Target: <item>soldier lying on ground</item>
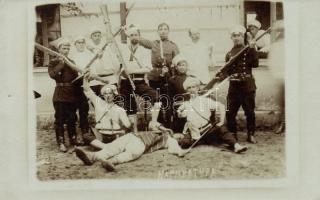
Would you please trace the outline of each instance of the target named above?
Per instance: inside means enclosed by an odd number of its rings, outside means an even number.
[[[190,100],[185,102],[178,108],[177,112],[179,117],[185,117],[187,120],[183,132],[183,138],[180,138],[179,143],[184,149],[192,145],[195,141],[199,139],[204,130],[207,130],[208,126],[213,126],[211,113],[219,110],[220,116],[219,122],[215,125],[218,129],[214,129],[213,132],[208,132],[201,140],[207,143],[212,143],[215,138],[219,139],[228,144],[232,147],[235,153],[240,153],[246,151],[248,147],[242,146],[239,144],[234,136],[224,127],[225,115],[225,106],[219,102],[215,101],[210,98],[199,96],[198,94],[200,87],[200,82],[197,78],[188,77],[183,84],[186,91],[191,94]]]
[[[184,154],[184,150],[182,150],[177,141],[171,137],[172,130],[166,128],[162,125],[160,123],[151,121],[149,124],[149,128],[151,131],[140,132],[134,133],[129,133],[116,139],[112,143],[104,144],[103,148],[100,151],[94,152],[87,151],[81,148],[76,148],[76,154],[78,158],[82,160],[85,165],[92,165],[95,161],[100,161],[105,169],[109,171],[115,171],[115,165],[131,161],[139,158],[142,154],[147,153],[154,152],[154,151],[167,148],[169,153],[173,154],[177,154],[179,156]]]

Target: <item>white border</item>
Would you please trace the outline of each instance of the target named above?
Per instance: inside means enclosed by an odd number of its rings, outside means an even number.
[[[297,186],[299,179],[299,136],[299,108],[299,89],[298,75],[299,69],[299,50],[299,29],[298,25],[299,19],[299,1],[284,2],[284,6],[286,33],[285,39],[286,49],[286,117],[287,122],[286,139],[286,155],[287,177],[283,179],[251,180],[210,180],[200,181],[196,180],[188,181],[164,180],[142,180],[111,180],[105,179],[81,180],[41,181],[38,180],[36,174],[36,150],[35,145],[36,139],[36,115],[35,104],[33,98],[33,93],[29,92],[28,99],[28,145],[29,155],[28,159],[29,163],[29,183],[30,189],[37,190],[70,190],[79,189],[83,190],[100,189],[156,189],[191,188],[195,189],[216,188],[280,188]],[[39,2],[29,2],[28,7],[28,88],[32,92],[33,84],[33,76],[32,57],[35,28],[34,29],[35,16],[34,12],[35,6],[44,3],[58,2],[56,1],[43,1]]]

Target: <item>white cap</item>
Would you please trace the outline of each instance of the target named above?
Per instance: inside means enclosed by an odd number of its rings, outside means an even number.
[[[90,36],[95,33],[99,32],[101,33],[103,32],[99,29],[101,28],[96,27],[92,27],[90,34]]]
[[[194,27],[192,28],[191,28],[187,31],[190,33],[200,33],[200,32],[199,28]]]
[[[128,35],[128,36],[134,33],[139,33],[139,29],[135,26],[133,26],[129,27],[126,31],[126,35]]]
[[[187,77],[183,84],[183,87],[186,91],[189,87],[196,86],[200,86],[200,81],[198,79],[191,77]]]
[[[106,84],[108,85],[103,86],[100,91],[100,94],[102,94],[107,91],[110,90],[111,90],[114,95],[118,95],[117,87],[116,86],[111,84]]]
[[[179,54],[175,56],[172,60],[173,65],[177,66],[179,62],[184,61],[188,62],[187,58],[183,55],[181,54]]]
[[[57,39],[51,42],[50,41],[50,45],[54,46],[56,49],[60,49],[59,48],[62,44],[70,46],[71,45],[70,41],[66,38],[61,37]]]
[[[237,25],[231,28],[233,29],[230,30],[230,34],[239,33],[240,33],[244,34],[246,31],[245,27],[244,27],[240,25]]]
[[[258,28],[259,30],[261,27],[261,23],[257,20],[252,20],[247,23],[247,27],[252,26],[254,26]]]
[[[83,36],[78,36],[74,38],[74,43],[78,42],[79,41],[84,40],[85,42],[85,37]]]

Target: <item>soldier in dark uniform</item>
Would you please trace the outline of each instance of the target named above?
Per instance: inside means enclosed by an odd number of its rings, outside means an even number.
[[[244,53],[239,56],[233,65],[228,72],[228,74],[230,77],[230,81],[227,99],[227,105],[228,105],[226,114],[228,130],[236,135],[237,131],[236,116],[241,105],[246,115],[247,127],[247,131],[248,137],[247,141],[253,143],[257,143],[254,137],[255,129],[255,101],[256,89],[255,80],[252,74],[252,68],[255,68],[259,66],[259,62],[257,53],[254,47],[254,42],[250,40],[250,47]],[[234,45],[232,49],[227,53],[226,58],[226,62],[230,60],[230,58],[236,54],[242,49],[244,48],[244,40],[245,28],[241,26],[237,26],[232,29],[231,34],[231,38]]]
[[[179,54],[179,55],[175,56],[172,62],[175,67],[174,70],[175,70],[175,74],[171,77],[170,77],[168,82],[170,90],[169,91],[170,98],[172,103],[172,110],[171,114],[173,119],[172,122],[172,130],[176,133],[182,133],[184,126],[186,122],[186,118],[179,118],[177,115],[176,111],[181,104],[185,101],[186,96],[185,95],[186,91],[183,86],[184,81],[185,82],[186,78],[191,76],[192,75],[187,75],[188,67],[188,63],[184,57]]]
[[[79,85],[71,84],[71,81],[78,77],[78,72],[65,64],[62,58],[55,58],[50,61],[48,68],[48,72],[50,77],[56,81],[56,85],[53,96],[53,104],[55,112],[55,125],[56,139],[59,146],[59,150],[66,153],[67,149],[65,145],[64,132],[64,123],[68,124],[67,125],[67,130],[69,137],[70,144],[74,147],[76,144],[76,125],[75,127],[76,119],[76,103],[78,100],[80,93],[80,89]],[[57,47],[59,51],[62,55],[67,56],[70,49],[70,42],[61,38],[57,42]]]
[[[158,24],[158,32],[160,40],[151,41],[146,39],[140,38],[139,43],[146,48],[151,49],[151,58],[153,70],[148,74],[148,78],[150,86],[156,90],[162,95],[168,95],[169,91],[168,84],[168,80],[172,74],[170,68],[172,63],[172,59],[180,52],[176,44],[168,39],[169,30],[169,26],[165,23]],[[169,119],[170,117],[168,111],[164,115],[160,115],[159,121],[169,128],[170,124]],[[170,107],[170,103],[164,100],[166,98],[162,98],[162,104],[163,108]]]

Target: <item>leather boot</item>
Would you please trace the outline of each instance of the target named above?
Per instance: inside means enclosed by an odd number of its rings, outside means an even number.
[[[67,152],[67,149],[65,145],[64,134],[64,130],[62,126],[62,128],[60,127],[56,127],[55,130],[56,135],[56,139],[59,149],[59,151],[64,153]]]
[[[247,133],[248,137],[247,140],[249,143],[256,144],[257,142],[254,137],[254,132],[249,132]]]
[[[94,152],[92,152],[86,151],[78,147],[76,147],[75,150],[76,156],[86,165],[91,165],[97,160],[95,156],[94,157]]]

